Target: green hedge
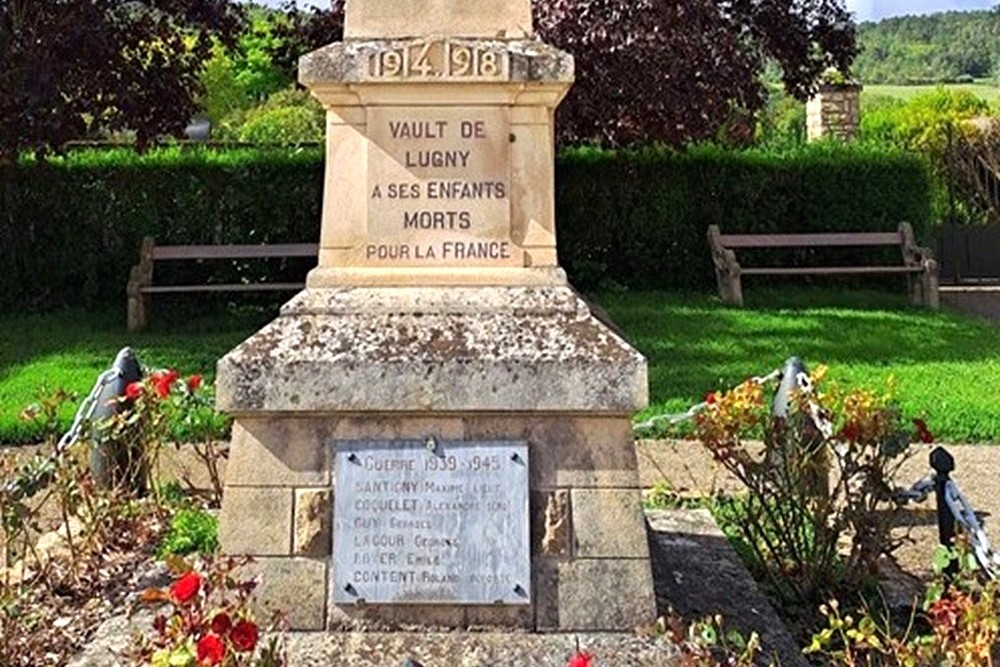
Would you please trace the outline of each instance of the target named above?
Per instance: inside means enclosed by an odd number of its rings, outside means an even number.
[[[129,268],[136,263],[142,236],[152,235],[162,244],[229,243],[267,243],[318,239],[322,183],[322,155],[319,149],[282,150],[242,149],[210,150],[167,147],[139,156],[130,151],[93,149],[75,152],[42,165],[27,161],[5,173],[0,210],[0,308],[49,307],[61,304],[87,306],[106,301],[123,304]]]
[[[706,232],[712,223],[729,233],[856,231],[896,230],[900,221],[910,221],[918,238],[929,238],[931,188],[928,168],[921,158],[899,151],[863,145],[816,144],[779,153],[754,150],[735,152],[709,146],[695,147],[682,154],[660,150],[620,153],[579,149],[561,157],[557,174],[557,203],[561,262],[582,288],[612,283],[634,288],[703,288],[715,286]],[[766,251],[766,255],[752,258],[758,264],[856,260],[842,257],[857,251],[820,253],[830,257],[814,258],[817,253]]]
[[[820,145],[782,154],[697,147],[682,154],[661,150],[618,153],[581,149],[562,154],[557,165],[557,204],[561,261],[577,285],[588,288],[614,283],[637,288],[707,288],[713,283],[705,232],[707,225],[717,223],[726,231],[800,231],[890,229],[907,219],[923,237],[930,222],[929,181],[926,168],[919,158],[869,147]],[[302,242],[318,238],[323,176],[321,151],[315,148],[292,150],[167,148],[138,156],[123,150],[86,150],[39,165],[29,160],[3,171],[0,213],[0,309],[123,303],[129,267],[135,263],[141,237],[152,234],[160,244]]]

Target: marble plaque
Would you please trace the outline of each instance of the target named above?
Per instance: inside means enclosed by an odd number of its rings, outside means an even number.
[[[369,147],[367,189],[367,233],[365,242],[355,248],[352,265],[379,267],[424,267],[441,266],[474,267],[523,266],[523,250],[511,241],[510,122],[508,109],[501,107],[370,107],[367,112]]]
[[[522,441],[343,441],[334,443],[335,476],[332,585],[334,602],[341,604],[530,604],[531,595],[527,444]]]

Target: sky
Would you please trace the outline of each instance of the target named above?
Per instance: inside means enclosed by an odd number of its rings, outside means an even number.
[[[1000,0],[846,0],[847,8],[854,12],[858,21],[878,20],[886,17],[910,14],[922,14],[955,10],[966,10],[989,9]],[[299,5],[329,6],[329,0],[298,0]],[[265,4],[276,7],[280,5],[283,0],[260,0]]]
[[[989,9],[1000,0],[847,0],[847,8],[855,14],[858,21],[877,20],[888,17],[909,14],[922,14],[955,10],[972,10]]]

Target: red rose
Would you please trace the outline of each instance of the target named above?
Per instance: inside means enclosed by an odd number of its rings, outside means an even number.
[[[921,419],[914,419],[913,423],[917,430],[917,435],[919,440],[924,443],[934,443],[934,437],[927,427],[926,423]]]
[[[125,389],[125,397],[129,400],[135,401],[143,395],[143,388],[141,382],[130,382]]]
[[[712,405],[716,404],[717,400],[716,394],[713,392],[709,392],[705,397],[704,402],[708,405]],[[584,655],[583,653],[578,655]]]
[[[210,626],[213,633],[222,636],[226,635],[230,630],[232,626],[231,620],[228,614],[222,612],[215,615],[212,620]]]
[[[235,647],[238,651],[247,652],[253,651],[259,638],[259,629],[253,622],[245,620],[240,620],[234,626],[230,634],[230,639]]]
[[[202,580],[201,576],[194,572],[189,572],[173,583],[170,589],[171,597],[173,601],[179,604],[184,604],[193,598],[199,591],[201,586]]]
[[[164,372],[153,373],[150,377],[152,381],[157,394],[161,399],[167,397],[174,382],[178,379],[179,375],[176,371],[171,369]]]
[[[203,380],[202,376],[198,374],[194,374],[188,378],[187,383],[188,392],[192,393],[196,391],[201,385]]]
[[[594,657],[592,653],[579,652],[569,660],[566,667],[590,667],[592,661]]]
[[[197,646],[197,660],[199,667],[216,665],[221,663],[225,655],[225,646],[222,640],[216,634],[207,634],[198,641]]]

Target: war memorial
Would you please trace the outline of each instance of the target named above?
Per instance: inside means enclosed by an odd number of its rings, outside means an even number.
[[[548,632],[629,632],[656,617],[649,551],[637,477],[630,416],[648,400],[645,359],[596,316],[569,285],[556,257],[553,114],[573,81],[573,57],[534,39],[529,0],[409,0],[391,3],[353,0],[346,5],[345,39],[302,57],[299,79],[327,109],[326,172],[318,266],[308,275],[307,288],[284,306],[279,317],[218,362],[218,408],[235,416],[220,528],[223,552],[252,555],[264,583],[258,595],[265,608],[287,609],[292,629],[318,631],[493,628]]]

